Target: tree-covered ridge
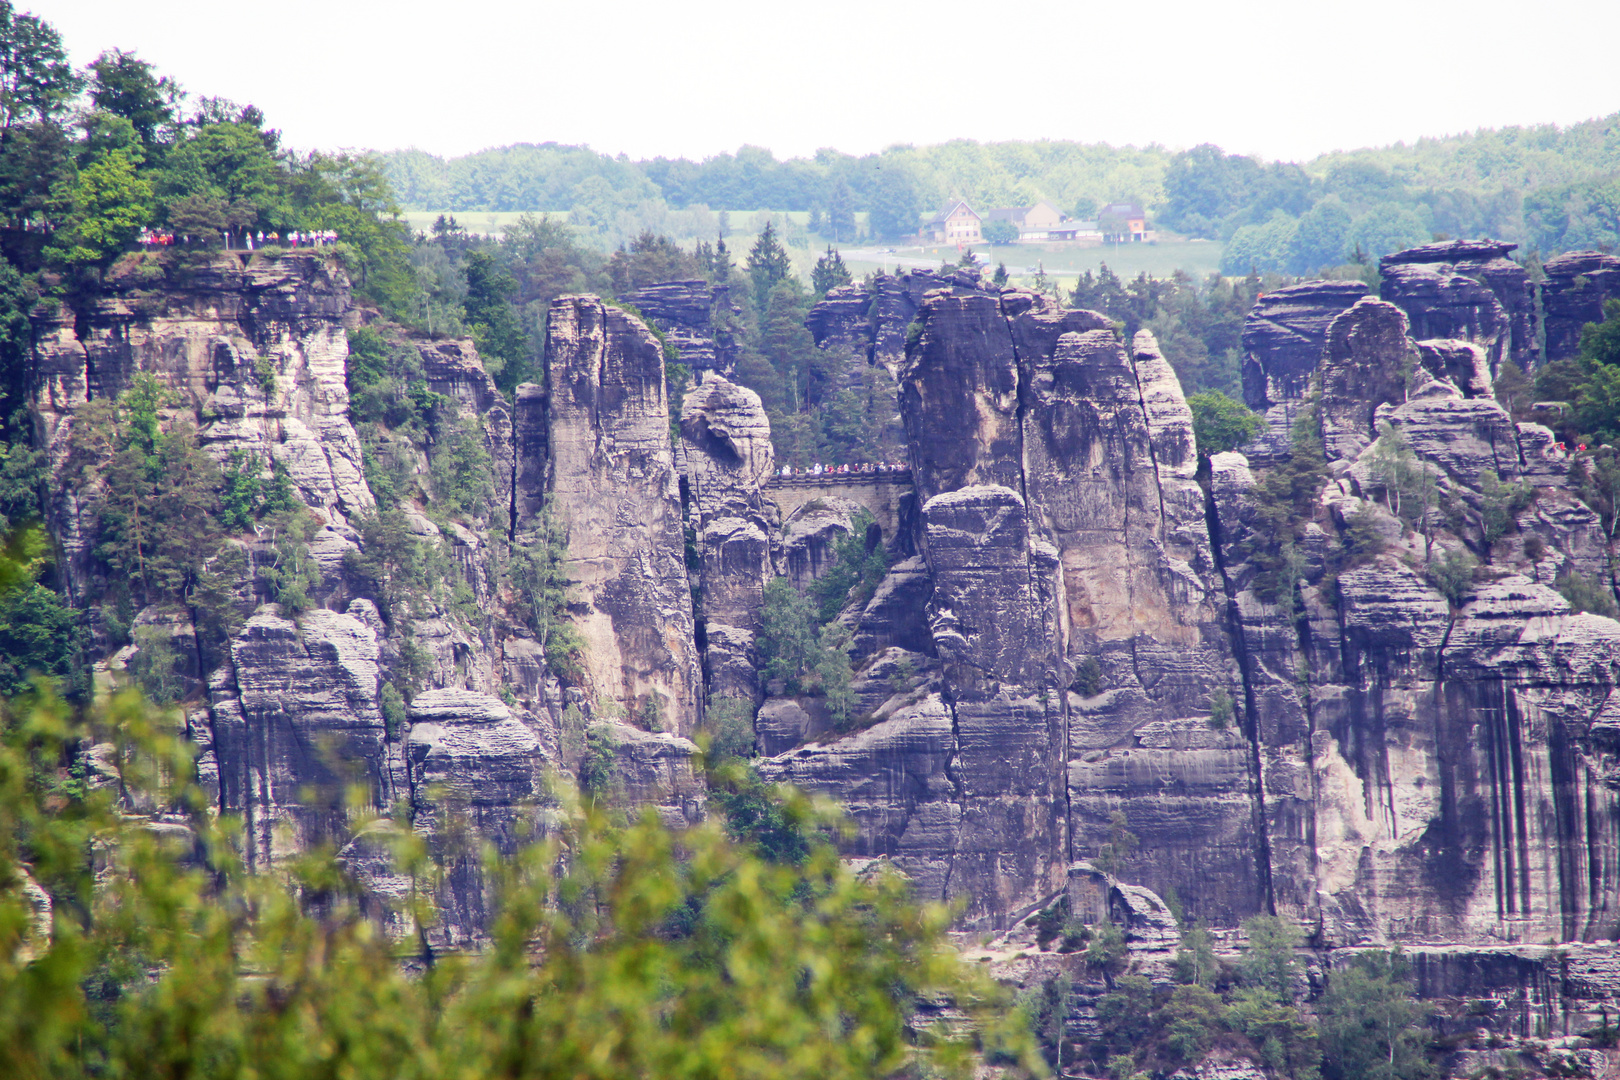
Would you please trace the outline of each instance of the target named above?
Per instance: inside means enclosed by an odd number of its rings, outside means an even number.
[[[928,147],[896,146],[861,157],[824,149],[811,158],[778,160],[766,149],[748,146],[699,161],[661,158],[634,162],[576,146],[521,144],[446,160],[414,149],[380,154],[381,165],[407,208],[479,211],[569,211],[580,221],[599,220],[615,210],[762,208],[824,215],[832,238],[841,214],[868,212],[873,237],[897,237],[914,233],[918,215],[958,197],[977,207],[1031,204],[1043,198],[1075,217],[1090,217],[1107,201],[1140,202],[1160,225],[1191,235],[1230,239],[1240,228],[1258,229],[1280,217],[1303,233],[1247,249],[1256,269],[1298,272],[1339,261],[1357,245],[1374,257],[1438,234],[1498,236],[1548,252],[1617,241],[1610,189],[1620,168],[1620,114],[1576,124],[1511,127],[1320,156],[1304,163],[1263,162],[1206,145],[1177,153],[1158,147],[1120,147],[1064,141],[952,142]]]

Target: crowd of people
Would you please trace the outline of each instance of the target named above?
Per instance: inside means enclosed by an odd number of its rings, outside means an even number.
[[[335,230],[302,231],[298,230],[290,231],[284,235],[275,231],[262,231],[241,233],[239,244],[230,233],[222,231],[220,235],[224,248],[229,249],[235,247],[250,251],[270,245],[285,244],[294,249],[301,247],[323,247],[336,242],[339,236]],[[177,244],[190,245],[194,239],[188,235],[177,236],[171,232],[142,228],[136,241],[142,248],[167,247]]]
[[[797,469],[790,465],[783,465],[779,471],[779,477],[811,477],[829,475],[841,475],[870,474],[907,471],[908,466],[903,463],[882,462],[835,465],[824,465],[820,463]]]

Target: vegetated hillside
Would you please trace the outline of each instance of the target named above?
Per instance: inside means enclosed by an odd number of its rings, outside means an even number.
[[[252,108],[184,102],[146,63],[120,53],[73,73],[49,29],[0,6],[4,53],[31,76],[0,153],[0,191],[13,216],[0,276],[0,525],[0,1074],[43,1077],[191,1072],[441,1076],[445,1065],[537,1076],[922,1076],[931,1017],[955,1031],[976,1001],[1022,1030],[975,1043],[986,1068],[1038,1073],[1031,1048],[1071,1076],[1331,1079],[1598,1075],[1616,1038],[1620,805],[1612,692],[1620,667],[1615,571],[1620,522],[1620,258],[1590,251],[1520,266],[1500,242],[1443,242],[1351,264],[1337,280],[1081,278],[1073,290],[1012,288],[970,264],[855,281],[831,248],[801,283],[772,224],[739,253],[642,232],[609,256],[560,223],[529,217],[498,242],[444,223],[410,237],[366,162],[289,154]],[[1191,180],[1226,174],[1286,195],[1294,174],[1212,152],[1178,158]],[[985,971],[1022,995],[1016,1014],[942,946],[952,919]],[[837,800],[848,820],[775,787],[778,781]],[[176,241],[139,250],[143,226]]]
[[[916,216],[952,198],[965,198],[978,207],[1027,204],[1043,198],[1076,217],[1090,217],[1103,202],[1129,200],[1144,204],[1160,225],[1193,235],[1228,239],[1245,227],[1229,272],[1284,270],[1296,273],[1337,262],[1358,246],[1372,258],[1439,235],[1490,235],[1527,244],[1543,253],[1619,242],[1611,187],[1620,168],[1619,114],[1568,126],[1513,127],[1329,155],[1300,164],[1259,162],[1204,145],[1183,152],[1058,141],[981,143],[965,140],[927,147],[896,146],[862,158],[824,150],[814,158],[780,161],[756,146],[696,162],[680,159],[629,161],[558,144],[512,146],[447,160],[413,150],[380,154],[383,167],[406,206],[418,209],[571,211],[586,224],[633,212],[655,228],[657,214],[693,208],[766,207],[776,210],[814,211],[828,223],[822,234],[836,240],[853,238],[852,212],[871,211],[871,234],[891,238],[913,232]]]

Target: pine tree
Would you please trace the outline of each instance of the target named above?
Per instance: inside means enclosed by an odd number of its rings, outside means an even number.
[[[790,278],[792,274],[791,260],[785,249],[778,240],[773,222],[767,222],[750,251],[746,265],[753,287],[757,310],[764,312],[772,289],[778,284]]]
[[[853,277],[841,258],[841,254],[828,244],[825,254],[817,260],[812,272],[812,290],[818,297],[824,296],[834,288],[851,282]]]

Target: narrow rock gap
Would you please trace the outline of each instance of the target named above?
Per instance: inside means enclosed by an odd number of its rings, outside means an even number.
[[[1153,436],[1153,427],[1142,389],[1134,344],[1127,346],[1127,357],[1137,396],[1137,402],[1142,413],[1147,434],[1147,444],[1149,459],[1153,467],[1155,478],[1155,491],[1158,499],[1160,518],[1160,540],[1162,544],[1166,529],[1166,513],[1164,508],[1162,475],[1157,460]]]
[[[1249,744],[1248,764],[1254,811],[1255,854],[1257,875],[1267,914],[1276,914],[1272,877],[1272,856],[1261,766],[1257,698],[1252,670],[1253,660],[1249,654],[1236,592],[1225,562],[1222,533],[1211,483],[1201,484],[1204,494],[1206,525],[1210,536],[1212,555],[1226,598],[1226,614],[1229,634],[1237,661],[1244,700],[1242,731]],[[1314,764],[1310,768],[1314,779]]]

